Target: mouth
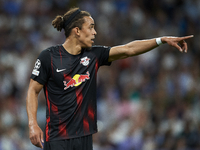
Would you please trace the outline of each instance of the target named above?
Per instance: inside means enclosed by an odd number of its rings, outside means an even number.
[[[92,43],[94,43],[94,39],[91,39]]]

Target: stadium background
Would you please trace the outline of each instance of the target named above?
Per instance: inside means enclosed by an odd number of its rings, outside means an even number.
[[[114,45],[124,44],[133,40],[147,39],[167,35],[178,36],[182,36],[194,34],[194,38],[187,41],[189,49],[187,54],[178,52],[175,48],[163,45],[152,51],[142,55],[118,61],[113,62],[111,67],[103,67],[99,70],[98,77],[98,121],[100,133],[94,135],[94,150],[177,150],[195,150],[200,149],[200,56],[200,0],[128,0],[60,0],[0,0],[0,150],[39,150],[35,147],[29,141],[26,108],[26,94],[32,69],[39,53],[44,49],[52,45],[63,43],[65,39],[63,32],[59,33],[51,24],[56,15],[65,13],[70,7],[77,6],[84,10],[89,11],[95,20],[97,33],[95,43],[99,45],[116,46]],[[45,101],[43,91],[39,97],[38,120],[39,125],[44,129],[45,111]]]

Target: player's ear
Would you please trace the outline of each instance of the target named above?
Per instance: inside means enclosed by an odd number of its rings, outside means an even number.
[[[80,35],[80,29],[77,27],[76,27],[72,29],[73,31],[76,35]]]

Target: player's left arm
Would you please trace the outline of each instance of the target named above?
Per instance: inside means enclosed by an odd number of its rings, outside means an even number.
[[[124,45],[116,46],[111,48],[110,50],[109,57],[108,61],[110,62],[115,60],[122,59],[129,57],[130,57],[144,53],[149,51],[157,47],[158,45],[156,41],[156,38],[152,39],[146,40],[139,40],[133,41]],[[181,37],[161,37],[161,41],[163,44],[166,43],[171,46],[175,47],[176,48],[181,52],[187,52],[187,44],[185,41],[185,40],[193,37],[193,35],[189,36]]]

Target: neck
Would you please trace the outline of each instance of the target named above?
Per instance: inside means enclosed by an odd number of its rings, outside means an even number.
[[[80,45],[78,44],[77,44],[76,40],[73,40],[69,38],[67,38],[65,42],[64,41],[63,46],[67,52],[73,55],[77,55],[80,54],[82,49]]]

